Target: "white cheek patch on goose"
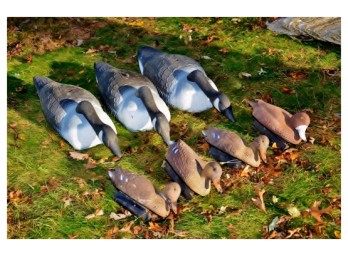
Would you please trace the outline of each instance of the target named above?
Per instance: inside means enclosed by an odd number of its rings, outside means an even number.
[[[218,98],[216,98],[213,103],[214,107],[220,112],[222,110],[219,109],[219,105],[220,99]]]
[[[152,121],[153,127],[156,131],[156,126],[155,125],[157,121],[157,118],[154,118]]]
[[[98,80],[97,75],[96,78],[96,82],[99,83]]]
[[[98,136],[102,143],[103,141],[103,130],[100,130],[99,134],[98,135]]]
[[[176,154],[180,151],[179,150],[177,146],[174,146],[172,149],[173,153]]]
[[[139,62],[138,60],[140,70],[142,75],[143,75],[143,71],[144,69],[143,65],[141,61],[141,58],[139,58]]]

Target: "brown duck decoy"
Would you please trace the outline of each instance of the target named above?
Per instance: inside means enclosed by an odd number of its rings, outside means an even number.
[[[181,191],[180,185],[174,182],[167,184],[160,192],[151,181],[144,177],[130,172],[117,166],[115,169],[108,172],[113,184],[119,191],[115,195],[115,201],[122,205],[136,215],[140,216],[147,220],[151,219],[151,212],[152,212],[163,218],[168,217],[171,208],[175,214],[177,210],[177,199],[179,198]]]
[[[218,192],[222,193],[222,188],[220,184],[220,178],[222,174],[221,166],[216,162],[207,162],[202,159],[183,141],[179,139],[167,149],[166,158],[164,163],[164,167],[171,178],[176,182],[180,184],[182,193],[187,200],[192,199],[194,192],[202,196],[209,194],[211,187],[211,183],[212,181]]]
[[[253,109],[252,114],[256,120],[252,124],[263,134],[267,135],[270,139],[272,141],[277,143],[278,147],[284,150],[288,147],[287,142],[297,145],[302,141],[307,141],[305,133],[307,128],[310,123],[310,118],[307,113],[303,112],[299,112],[293,115],[281,108],[271,104],[267,103],[262,100],[257,100],[257,102],[248,102]]]
[[[216,128],[210,128],[202,132],[205,138],[210,145],[215,148],[215,155],[210,152],[213,156],[213,157],[219,161],[229,162],[228,159],[221,160],[219,151],[223,153],[222,154],[230,156],[230,160],[234,160],[236,158],[254,167],[258,167],[261,163],[261,160],[267,164],[266,152],[269,145],[269,140],[267,136],[263,135],[259,136],[248,146],[244,140],[240,136],[233,132],[220,129]]]

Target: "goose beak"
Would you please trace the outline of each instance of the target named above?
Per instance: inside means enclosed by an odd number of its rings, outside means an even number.
[[[306,136],[305,133],[308,126],[304,125],[299,125],[301,126],[296,127],[296,129],[298,132],[300,138],[305,142],[307,142]]]
[[[222,111],[221,113],[227,117],[230,121],[235,122],[236,120],[234,116],[232,111],[232,107],[230,105],[229,107]]]
[[[220,179],[216,179],[212,181],[213,183],[213,184],[218,192],[221,193],[223,192],[223,190],[220,183]]]

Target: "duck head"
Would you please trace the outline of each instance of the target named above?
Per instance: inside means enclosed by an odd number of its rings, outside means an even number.
[[[222,169],[220,165],[216,162],[208,162],[205,166],[202,172],[201,176],[202,176],[207,178],[206,183],[206,188],[207,186],[207,182],[208,184],[210,179],[211,180],[214,186],[220,194],[221,193],[223,192],[220,182],[220,180],[222,173]]]
[[[267,161],[266,152],[270,142],[268,137],[264,135],[261,135],[257,137],[252,144],[252,147],[254,147],[258,153],[263,162],[267,164]]]
[[[310,122],[310,118],[308,114],[304,112],[299,112],[295,114],[289,119],[293,128],[295,128],[300,138],[305,142],[307,141],[305,133],[308,126],[309,126]]]
[[[162,189],[161,193],[163,194],[166,201],[169,206],[173,211],[176,215],[177,211],[177,201],[181,193],[181,188],[179,184],[175,182],[170,182]]]

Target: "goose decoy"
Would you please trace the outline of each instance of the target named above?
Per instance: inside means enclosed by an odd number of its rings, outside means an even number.
[[[166,158],[163,164],[163,166],[170,177],[180,185],[182,194],[186,199],[191,200],[195,193],[196,193],[202,196],[209,194],[211,187],[211,181],[213,183],[219,193],[222,193],[222,188],[220,184],[220,178],[222,174],[221,166],[216,162],[207,162],[203,160],[183,141],[179,139],[171,145],[169,147],[166,154]]]
[[[255,102],[250,101],[249,104],[253,109],[252,115],[253,115],[255,119],[253,123],[254,127],[259,130],[261,134],[267,135],[271,141],[275,142],[280,149],[284,150],[289,147],[286,142],[288,142],[296,145],[300,143],[302,139],[305,143],[307,141],[306,137],[305,132],[310,123],[310,118],[307,113],[303,112],[299,112],[293,115],[283,109],[279,107],[265,102],[259,99]]]
[[[204,70],[198,62],[186,56],[177,54],[169,54],[147,46],[138,49],[138,60],[140,68],[142,74],[149,78],[153,82],[164,101],[169,104],[178,109],[190,112],[201,112],[211,108],[214,106],[220,113],[224,114],[227,118],[233,122],[235,121],[230,101],[225,94],[219,92],[215,84],[206,74]]]
[[[110,110],[123,125],[130,131],[143,131],[150,130],[154,128],[162,138],[164,142],[168,145],[172,143],[170,139],[170,128],[169,124],[170,116],[169,108],[167,106],[158,94],[156,88],[148,78],[134,72],[118,69],[104,62],[96,62],[94,65],[95,72],[99,90],[104,101]]]
[[[220,162],[224,162],[232,164],[230,167],[241,167],[239,160],[244,162],[254,167],[258,167],[261,163],[261,160],[267,164],[266,152],[269,145],[269,140],[267,136],[263,135],[258,136],[249,146],[246,143],[240,136],[233,132],[221,129],[215,128],[210,128],[202,132],[206,140],[211,146],[210,153],[213,157]]]
[[[103,110],[98,100],[88,91],[80,87],[72,85],[68,85],[56,82],[46,77],[36,76],[33,80],[39,96],[44,115],[49,124],[76,150],[84,150],[100,144],[104,144],[111,150],[113,154],[121,157],[121,153],[116,128],[108,115]]]
[[[168,183],[160,192],[151,181],[144,177],[130,172],[117,166],[115,169],[108,171],[109,176],[111,179],[114,186],[117,190],[114,200],[129,210],[134,214],[144,218],[146,220],[150,220],[152,216],[152,212],[164,218],[168,216],[171,208],[176,215],[177,211],[177,199],[179,198],[181,191],[180,185],[174,182]]]

